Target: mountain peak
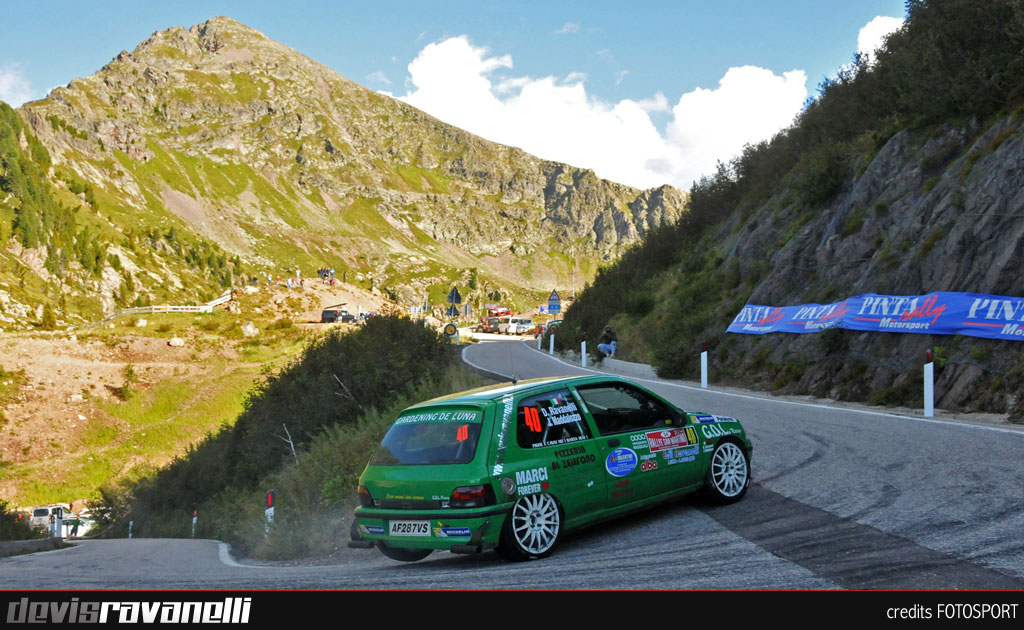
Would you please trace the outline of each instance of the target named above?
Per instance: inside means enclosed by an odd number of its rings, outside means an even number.
[[[447,286],[478,269],[481,285],[502,291],[567,285],[573,276],[571,248],[585,264],[574,275],[589,275],[657,225],[677,219],[686,201],[680,191],[654,190],[647,193],[597,178],[591,171],[537,159],[516,148],[493,143],[438,120],[413,107],[348,80],[335,71],[231,18],[219,16],[188,28],[177,26],[156,32],[130,52],[123,52],[96,74],[75,81],[21,111],[62,172],[88,183],[113,213],[163,227],[170,220],[239,256],[255,268],[318,267],[326,263],[382,285],[412,304],[422,304],[436,286]]]

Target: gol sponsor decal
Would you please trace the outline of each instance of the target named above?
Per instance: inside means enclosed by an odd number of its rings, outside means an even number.
[[[701,430],[705,438],[712,438],[725,436],[740,433],[740,430],[736,428],[723,428],[715,424],[701,425]]]

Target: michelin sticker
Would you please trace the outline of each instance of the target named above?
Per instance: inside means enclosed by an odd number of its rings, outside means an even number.
[[[365,525],[360,524],[359,528],[362,534],[383,535],[385,534],[385,530],[383,526]]]
[[[605,466],[607,471],[613,476],[618,477],[625,477],[634,471],[637,466],[638,460],[637,455],[632,449],[622,447],[614,449],[606,458]]]
[[[467,537],[471,536],[471,530],[467,527],[446,527],[438,523],[439,527],[435,527],[433,528],[435,536],[440,537]]]

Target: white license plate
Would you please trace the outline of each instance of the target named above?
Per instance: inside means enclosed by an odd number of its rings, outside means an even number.
[[[389,521],[389,533],[393,536],[430,536],[430,521],[426,520],[422,521]]]

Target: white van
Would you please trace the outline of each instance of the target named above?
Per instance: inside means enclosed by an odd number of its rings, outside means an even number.
[[[57,506],[42,506],[34,508],[30,523],[33,528],[47,530],[49,527],[50,518],[51,514],[56,515]]]
[[[509,318],[502,318],[499,328],[499,333],[518,335],[530,332],[534,330],[534,324],[530,318],[515,317]]]

